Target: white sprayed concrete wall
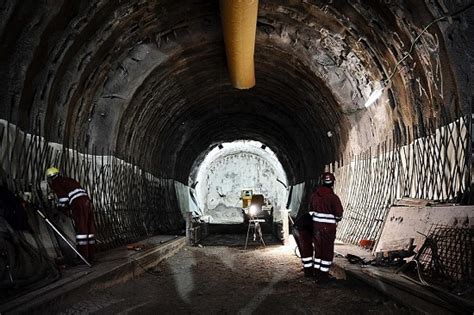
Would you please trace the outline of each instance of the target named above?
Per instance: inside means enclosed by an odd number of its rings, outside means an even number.
[[[280,209],[285,207],[287,200],[287,188],[280,181],[286,185],[286,175],[274,155],[256,145],[245,143],[245,147],[232,147],[226,144],[227,150],[223,150],[204,166],[200,173],[205,175],[198,176],[199,180],[196,187],[199,203],[202,207],[204,214],[210,216],[211,222],[218,223],[241,223],[243,219],[241,211],[242,202],[240,196],[242,189],[253,189],[253,193],[261,193],[269,200],[274,207],[275,212]]]
[[[286,190],[281,183],[277,181],[278,176],[273,166],[260,156],[245,152],[243,152],[223,157],[213,162],[210,166],[207,181],[207,193],[208,197],[206,205],[208,209],[212,209],[216,207],[218,203],[223,203],[230,206],[241,206],[240,193],[243,188],[253,188],[255,193],[261,193],[275,205],[281,206],[286,195]]]

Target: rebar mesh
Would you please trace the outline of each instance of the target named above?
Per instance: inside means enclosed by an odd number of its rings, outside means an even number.
[[[338,228],[338,238],[348,243],[357,244],[359,240],[366,239],[377,240],[390,206],[394,201],[403,197],[419,198],[441,202],[457,202],[472,203],[471,180],[471,163],[470,114],[467,118],[463,116],[436,129],[436,123],[431,122],[429,135],[423,137],[416,127],[402,132],[398,129],[394,130],[391,138],[359,155],[343,159],[352,161],[344,166],[340,161],[329,166],[329,170],[335,173],[337,179],[336,192],[341,198],[345,210],[343,219]],[[408,142],[406,135],[412,134],[415,140]]]
[[[63,175],[78,180],[91,197],[94,207],[94,212],[98,233],[98,249],[102,250],[116,247],[152,235],[182,229],[184,221],[177,203],[174,180],[155,176],[138,167],[136,162],[130,157],[129,162],[116,158],[112,151],[101,151],[99,155],[94,148],[90,153],[87,148],[72,144],[70,148],[58,144],[46,142],[39,132],[42,128],[37,128],[38,134],[29,134],[12,125],[5,121],[0,121],[0,166],[6,173],[7,184],[10,190],[16,193],[32,192],[46,203],[46,207],[52,207],[52,202],[47,199],[47,186],[44,180],[44,173],[47,168],[53,166],[59,167]]]
[[[474,228],[469,228],[453,227],[435,224],[431,226],[428,236],[430,246],[425,246],[420,250],[419,257],[419,261],[423,267],[423,273],[434,279],[454,281],[466,281],[474,279],[474,259],[473,255],[474,249]]]

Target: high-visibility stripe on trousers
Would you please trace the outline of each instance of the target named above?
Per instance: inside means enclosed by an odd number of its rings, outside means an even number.
[[[322,272],[328,272],[331,265],[332,265],[332,261],[327,261],[319,258],[315,258],[314,261],[314,267],[315,269],[319,269]]]
[[[298,248],[300,252],[300,257],[305,258],[309,257],[312,261],[313,256],[312,231],[310,231],[302,229],[297,231],[295,229],[294,233],[297,232],[297,234],[295,238],[297,242]],[[303,262],[304,266],[305,262]]]
[[[93,256],[95,251],[95,245],[96,241],[95,236],[96,230],[94,222],[93,214],[92,205],[89,198],[77,197],[71,207],[73,219],[75,224],[76,236],[76,242],[78,251],[88,260],[93,260]]]
[[[304,268],[309,268],[313,267],[313,257],[303,257],[301,258],[303,265]]]
[[[313,231],[314,254],[314,268],[318,269],[322,272],[328,272],[330,267],[332,263],[334,252],[334,244],[336,232],[336,224],[317,222],[313,222]]]
[[[76,244],[78,245],[82,245],[95,244],[95,234],[77,234],[76,237]]]

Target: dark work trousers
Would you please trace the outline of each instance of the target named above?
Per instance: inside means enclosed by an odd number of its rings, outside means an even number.
[[[314,247],[314,266],[315,270],[327,274],[332,263],[334,254],[334,244],[336,233],[336,224],[332,223],[313,222],[313,227],[314,233],[313,237]]]
[[[95,235],[96,231],[91,201],[86,196],[82,196],[75,199],[71,205],[72,215],[75,225],[77,249],[89,262],[93,260],[95,249]]]
[[[313,243],[312,245],[313,234],[312,230],[306,229],[300,229],[302,230],[298,230],[298,241],[297,241],[304,269],[307,270],[311,270],[312,273],[313,263]]]
[[[305,213],[296,220],[294,224],[294,234],[300,253],[305,272],[305,275],[312,275],[313,271],[313,246],[312,242],[313,236],[313,224],[312,215],[309,213]]]

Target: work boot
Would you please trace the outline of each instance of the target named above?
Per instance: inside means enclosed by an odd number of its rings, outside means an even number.
[[[321,277],[321,271],[318,269],[314,269],[314,279],[316,283],[318,282]]]
[[[315,269],[311,267],[308,267],[304,268],[304,276],[309,278],[313,278],[314,276],[314,274],[313,269]]]
[[[325,285],[328,284],[335,282],[336,278],[332,277],[328,272],[320,272],[317,280],[317,284]]]

